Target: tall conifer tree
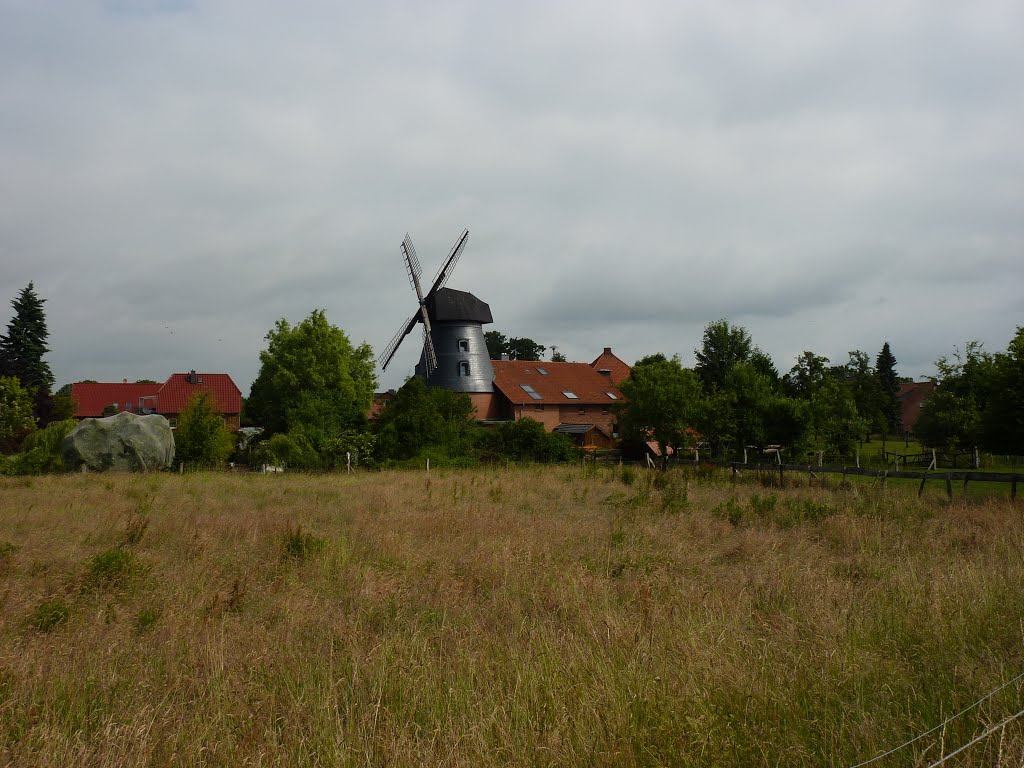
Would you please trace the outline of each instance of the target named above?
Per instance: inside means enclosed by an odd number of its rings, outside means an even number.
[[[891,351],[889,343],[886,341],[876,359],[876,371],[883,394],[882,407],[887,427],[890,433],[898,432],[901,422],[899,405],[896,396],[899,386],[899,381],[895,366],[897,362]]]
[[[42,358],[49,350],[47,346],[48,333],[43,305],[45,300],[38,297],[34,290],[34,286],[31,281],[12,302],[14,314],[9,322],[6,335],[0,336],[0,373],[18,378],[24,387],[36,390],[37,403],[41,397],[49,397],[54,381],[49,365]]]

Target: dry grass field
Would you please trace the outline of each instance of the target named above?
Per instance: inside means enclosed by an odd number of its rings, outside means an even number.
[[[41,766],[226,765],[455,766],[850,766],[933,726],[1024,670],[1024,509],[1005,498],[948,502],[895,488],[770,488],[746,477],[737,485],[713,473],[589,470],[574,467],[318,476],[217,475],[71,476],[0,480],[0,764]],[[1024,705],[1024,691],[1016,683],[930,736],[873,766],[928,765]],[[1024,721],[1015,721],[943,765],[1022,765]]]

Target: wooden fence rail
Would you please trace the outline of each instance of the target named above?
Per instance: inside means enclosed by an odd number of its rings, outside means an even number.
[[[844,480],[848,476],[861,476],[879,478],[883,483],[888,479],[908,479],[920,481],[918,496],[923,493],[926,481],[945,481],[947,495],[952,498],[953,494],[952,485],[953,481],[962,482],[965,493],[970,481],[1008,483],[1011,487],[1011,499],[1016,499],[1018,481],[1024,481],[1024,474],[1018,473],[975,471],[958,471],[944,472],[930,471],[922,472],[883,470],[834,465],[825,465],[821,466],[808,464],[728,462],[720,466],[729,467],[734,475],[746,471],[766,472],[779,475],[780,480],[784,479],[786,473],[801,473],[813,478],[821,474],[840,474]],[[671,463],[681,465],[700,465],[696,460],[679,459]]]

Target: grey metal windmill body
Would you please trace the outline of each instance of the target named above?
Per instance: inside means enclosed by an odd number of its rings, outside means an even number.
[[[377,360],[385,371],[402,341],[420,323],[423,327],[423,344],[416,374],[425,377],[428,385],[463,392],[492,392],[494,374],[487,351],[482,325],[493,321],[488,305],[470,293],[444,287],[466,245],[469,232],[465,230],[438,271],[429,290],[424,294],[420,281],[421,269],[412,240],[407,233],[401,247],[407,272],[418,302],[417,311],[403,324]]]

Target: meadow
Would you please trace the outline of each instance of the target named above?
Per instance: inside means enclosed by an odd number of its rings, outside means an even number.
[[[506,468],[328,475],[176,474],[0,478],[0,764],[43,766],[223,765],[396,766],[851,766],[925,732],[1024,671],[1024,518],[1007,495],[957,500],[879,485],[812,487],[798,478],[785,489],[711,470],[659,472],[611,467]],[[951,722],[872,766],[928,766],[1024,706],[1024,677]],[[1024,719],[1012,722],[942,765],[1020,765],[1024,756]]]

